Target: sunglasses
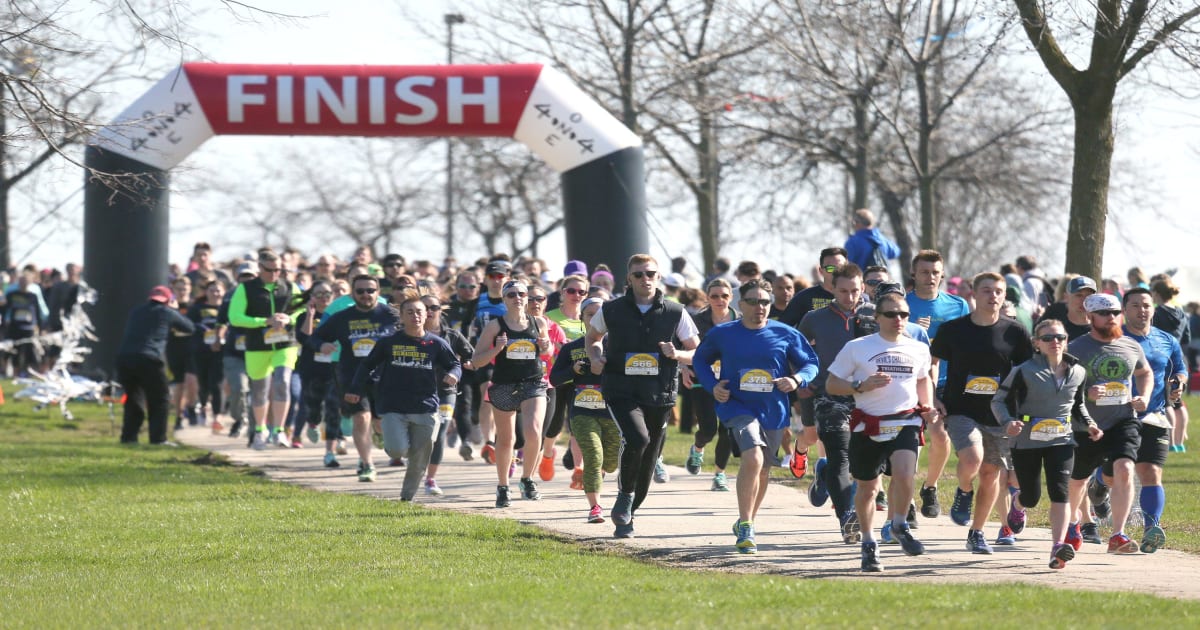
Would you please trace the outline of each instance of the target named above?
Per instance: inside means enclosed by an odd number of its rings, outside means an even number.
[[[499,273],[490,273],[492,274],[487,274],[487,278],[494,280],[501,280],[507,278],[507,274]]]
[[[313,293],[313,296],[319,298],[332,297],[332,292],[328,291],[324,291],[318,292]]]
[[[529,301],[536,303],[541,303],[546,301],[546,296],[529,296]]]
[[[264,272],[271,273],[278,273],[280,270],[280,268],[270,268],[263,266],[260,265],[260,270]]]
[[[398,262],[394,262],[390,263],[387,263],[382,266],[386,267],[403,267],[403,264],[402,264]]]
[[[866,280],[865,283],[867,286],[874,287],[878,285],[884,281],[877,278],[875,279]]]
[[[731,294],[711,294],[707,297],[711,300],[728,300],[731,298]]]
[[[581,296],[588,294],[586,290],[570,288],[566,288],[561,291],[567,294]]]
[[[907,319],[910,314],[908,311],[882,311],[877,313],[880,316],[891,318],[898,318]]]
[[[527,297],[527,292],[510,292],[505,294],[506,299],[514,299],[523,298]]]
[[[427,311],[432,313],[435,312],[439,312],[443,309],[441,305],[427,305]]]
[[[835,265],[825,265],[821,268],[826,272],[829,273],[833,273],[837,270],[837,266]]]
[[[766,307],[772,305],[772,300],[765,298],[743,298],[741,301],[746,304],[752,306]]]
[[[1092,314],[1104,316],[1115,317],[1119,316],[1122,312],[1119,310],[1100,310],[1096,311],[1092,311]]]
[[[359,288],[355,289],[355,293],[359,295],[366,295],[375,294],[377,291],[377,289],[371,288]]]
[[[457,288],[462,289],[466,289],[473,290],[477,288],[477,284],[459,284],[458,283]]]
[[[1048,334],[1044,335],[1040,335],[1037,340],[1048,343],[1055,342],[1065,342],[1069,337],[1065,334]]]
[[[657,270],[647,270],[645,271],[634,271],[630,274],[633,278],[638,279],[642,279],[644,278],[651,279],[655,278],[657,274]]]

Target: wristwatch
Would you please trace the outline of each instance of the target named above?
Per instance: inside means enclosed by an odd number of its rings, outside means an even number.
[[[854,392],[859,393],[863,393],[860,388],[863,381],[860,379],[856,379],[851,383],[851,387]]]

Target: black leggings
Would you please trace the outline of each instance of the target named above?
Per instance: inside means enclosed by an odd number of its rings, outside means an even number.
[[[561,434],[574,391],[574,382],[547,389],[547,411],[543,428],[543,438],[556,438]]]
[[[324,421],[326,429],[325,434],[326,440],[334,440],[342,438],[341,425],[340,402],[337,396],[337,389],[333,374],[309,375],[301,374],[302,390],[302,402],[305,408],[305,417],[307,424],[315,426]]]
[[[1070,475],[1074,465],[1074,447],[1069,444],[1049,447],[1030,449],[1011,449],[1011,455],[1014,468],[1020,487],[1019,500],[1022,507],[1035,507],[1040,500],[1041,488],[1041,475],[1044,467],[1046,478],[1047,495],[1052,503],[1068,503],[1068,486]]]
[[[693,403],[695,407],[698,424],[694,437],[694,444],[697,449],[702,449],[715,438],[717,442],[714,463],[717,469],[723,470],[727,467],[732,451],[731,439],[728,431],[721,430],[719,420],[715,411],[715,400],[710,392],[704,389],[697,389],[693,395]]]
[[[692,434],[698,423],[697,412],[695,402],[695,391],[702,388],[688,388],[681,383],[679,387],[679,431],[684,434]]]
[[[661,407],[638,404],[629,398],[617,398],[608,400],[610,410],[621,434],[623,442],[620,461],[619,486],[621,492],[635,494],[632,507],[635,511],[645,499],[651,482],[656,461],[662,450],[667,422],[672,412],[673,406]]]
[[[195,355],[199,388],[199,403],[202,407],[211,401],[214,414],[220,413],[223,407],[222,385],[224,381],[224,355],[220,352],[199,351]]]
[[[850,476],[848,454],[851,434],[848,427],[843,430],[838,430],[819,432],[818,436],[825,448],[827,461],[823,471],[825,484],[836,513],[839,518],[846,512],[854,509],[852,480]]]
[[[479,404],[478,387],[473,370],[463,370],[464,377],[459,386],[457,396],[457,402],[454,413],[455,430],[461,441],[466,441],[470,434],[472,426],[478,424],[478,414]]]

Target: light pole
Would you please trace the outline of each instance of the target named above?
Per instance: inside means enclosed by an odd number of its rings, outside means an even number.
[[[454,213],[453,142],[453,138],[448,135],[446,151],[445,214],[445,257],[449,258],[454,255],[453,249],[454,245]],[[459,13],[445,13],[444,18],[447,31],[447,65],[453,65],[453,58],[454,52],[453,39],[454,25],[466,23],[463,15]]]

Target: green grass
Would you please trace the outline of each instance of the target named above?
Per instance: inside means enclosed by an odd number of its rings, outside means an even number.
[[[1177,624],[1200,619],[1200,604],[1165,600],[1129,593],[1065,593],[1027,586],[952,586],[903,582],[806,579],[677,570],[569,542],[515,522],[425,509],[417,505],[311,491],[267,480],[252,470],[225,465],[196,450],[117,446],[106,414],[98,407],[76,404],[77,421],[67,422],[10,400],[0,411],[0,499],[0,625],[9,628],[115,627],[465,627],[554,627],[779,625],[790,623],[799,609],[810,622],[836,626],[893,626],[923,620],[930,626],[1109,626],[1116,620]]]
[[[1162,524],[1168,535],[1170,548],[1200,554],[1200,439],[1192,438],[1192,450],[1185,453],[1170,453],[1164,470],[1163,483],[1167,498]],[[668,435],[663,453],[665,462],[682,466],[687,458],[689,446],[693,443],[693,436],[681,434],[676,427],[668,427]],[[952,454],[949,462],[938,483],[939,495],[944,517],[954,497],[956,457]],[[786,470],[778,468],[772,471],[772,479],[789,486],[806,489],[813,479],[811,466],[816,464],[817,450],[814,446],[810,451],[810,471],[804,480],[795,480]],[[1030,525],[1048,527],[1048,500],[1043,489],[1040,505],[1027,511]],[[1200,396],[1188,396],[1184,398],[1188,406],[1194,435],[1200,435]],[[704,472],[711,473],[715,454],[715,442],[706,447]],[[927,471],[927,449],[921,450],[918,480],[924,481]],[[738,458],[731,458],[727,474],[735,475],[738,467]]]

